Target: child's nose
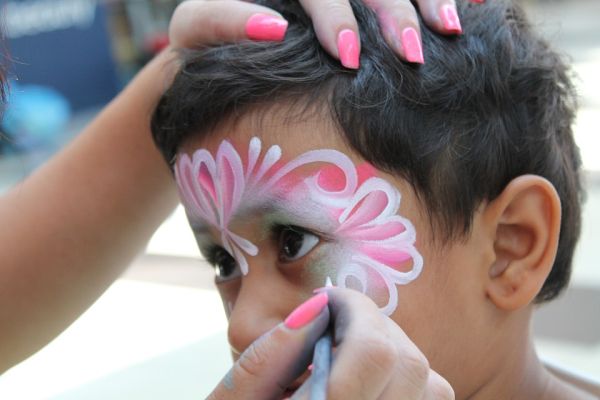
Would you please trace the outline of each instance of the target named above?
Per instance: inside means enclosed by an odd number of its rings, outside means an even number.
[[[262,335],[283,321],[294,308],[297,302],[292,300],[293,296],[292,291],[284,282],[276,277],[250,273],[244,279],[232,310],[229,317],[228,338],[232,350],[236,355],[240,354]]]

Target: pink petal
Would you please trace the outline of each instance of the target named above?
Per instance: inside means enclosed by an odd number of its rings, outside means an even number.
[[[336,166],[332,165],[327,165],[319,170],[317,177],[317,184],[323,189],[330,192],[338,192],[344,189],[346,182],[346,178],[345,173],[341,169]]]
[[[247,164],[245,177],[247,181],[249,177],[253,171],[261,151],[262,144],[260,139],[257,137],[252,137],[249,144],[248,157],[248,164]]]
[[[226,225],[229,221],[230,213],[233,212],[232,207],[233,199],[236,183],[233,171],[228,159],[224,158],[220,164],[219,175],[220,179],[219,184],[221,193],[220,197],[224,222]]]
[[[261,163],[259,164],[258,169],[254,175],[250,177],[252,184],[257,184],[271,169],[276,163],[280,160],[282,152],[280,146],[274,145],[269,148],[263,158]]]
[[[384,240],[393,237],[407,230],[404,224],[398,221],[391,221],[382,224],[366,226],[360,226],[354,229],[348,230],[344,236],[356,240],[369,240],[367,241]]]
[[[186,207],[186,209],[190,216],[195,219],[202,219],[206,220],[210,223],[214,223],[214,217],[211,207],[204,203],[202,194],[197,193],[197,186],[194,178],[193,167],[191,161],[187,155],[183,155],[177,163],[175,171],[175,176],[179,189],[182,202]]]
[[[217,198],[214,180],[214,177],[210,173],[206,164],[202,163],[199,167],[197,179],[202,189],[204,189],[210,197],[210,198],[215,204]]]
[[[327,192],[328,195],[339,198],[345,198],[352,195],[355,191],[357,186],[357,180],[356,169],[351,159],[344,154],[336,150],[327,149],[323,150],[314,150],[306,152],[279,168],[268,180],[265,184],[263,190],[268,190],[282,179],[293,171],[301,167],[314,163],[322,163],[333,164],[345,174],[345,185],[342,190],[331,192]]]
[[[363,198],[354,204],[354,206],[343,223],[342,230],[347,231],[351,230],[356,227],[361,225],[370,223],[382,213],[386,208],[388,204],[388,197],[383,191],[374,191],[369,193]]]
[[[241,158],[234,147],[228,141],[224,140],[221,144],[217,153],[218,187],[218,205],[222,218],[222,227],[226,227],[231,217],[235,212],[242,198],[245,187],[245,177]]]
[[[377,244],[362,244],[360,247],[360,252],[375,260],[392,268],[397,269],[401,269],[401,267],[407,267],[406,262],[412,259],[412,256],[404,250],[396,248],[387,248]]]
[[[192,174],[193,193],[197,203],[202,210],[205,217],[211,224],[216,225],[218,216],[216,197],[216,168],[214,160],[211,154],[206,149],[200,149],[194,153],[193,160]]]

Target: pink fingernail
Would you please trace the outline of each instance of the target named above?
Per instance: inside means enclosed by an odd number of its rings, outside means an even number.
[[[317,317],[328,303],[328,293],[321,293],[315,296],[314,296],[296,308],[286,319],[284,323],[287,328],[294,329],[299,329],[307,325]]]
[[[476,3],[481,4],[485,3],[485,0],[471,0],[472,3]]]
[[[338,34],[338,38],[337,43],[340,60],[343,66],[347,68],[354,69],[359,69],[359,43],[357,34],[353,31],[349,29],[344,29]]]
[[[407,61],[417,63],[423,64],[424,60],[420,38],[418,33],[415,28],[410,27],[406,27],[402,32],[402,43]]]
[[[443,23],[445,30],[458,34],[462,33],[462,29],[461,25],[456,9],[453,5],[445,5],[441,7],[441,14],[440,16]]]
[[[251,16],[246,23],[245,31],[248,38],[254,40],[277,41],[283,41],[289,23],[284,19],[273,16],[271,15],[258,13]]]

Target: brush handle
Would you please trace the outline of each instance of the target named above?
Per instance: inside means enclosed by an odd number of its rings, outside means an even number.
[[[313,367],[311,377],[312,382],[310,394],[310,400],[327,400],[327,386],[331,364],[332,348],[332,339],[330,331],[328,329],[325,334],[318,340],[315,346],[313,357]]]

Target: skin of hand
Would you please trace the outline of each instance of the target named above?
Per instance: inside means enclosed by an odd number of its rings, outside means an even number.
[[[236,1],[191,1],[181,4],[172,18],[170,29],[171,47],[148,64],[122,93],[118,95],[68,147],[25,180],[0,198],[0,276],[0,373],[34,353],[60,333],[100,296],[132,260],[176,204],[176,194],[171,175],[152,142],[149,127],[150,115],[160,95],[175,73],[175,57],[170,49],[240,40],[248,37],[247,20],[257,13],[278,16],[274,11],[254,4]],[[336,36],[343,29],[357,29],[348,1],[303,0],[302,4],[312,15],[318,35],[324,46],[334,56],[339,56]],[[409,25],[417,29],[415,9],[408,0],[369,0],[368,2],[388,24],[383,28],[392,44],[397,38],[389,35],[389,26],[396,26],[402,32]],[[440,16],[444,6],[454,7],[450,0],[418,0],[417,4],[426,22],[442,33],[458,33],[446,28]],[[399,54],[404,55],[403,49],[398,47]]]
[[[329,377],[327,399],[392,399],[421,400],[432,399],[441,400],[454,399],[454,393],[448,382],[430,368],[426,358],[410,340],[397,324],[381,313],[373,301],[361,293],[346,289],[332,288],[318,295],[322,296],[326,293],[328,304],[308,322],[298,328],[288,326],[289,318],[259,338],[247,348],[226,376],[209,396],[210,400],[271,398],[281,398],[286,387],[292,386],[294,381],[308,366],[314,345],[330,323],[333,327],[335,352]],[[311,379],[307,378],[292,396],[293,400],[309,399]],[[316,298],[312,298],[295,310],[291,315]]]
[[[150,114],[157,99],[166,80],[163,66],[170,55],[165,53],[150,63],[95,119],[69,146],[26,179],[0,198],[0,277],[0,373],[34,353],[60,333],[96,300],[120,274],[142,248],[154,231],[176,205],[176,192],[168,169],[152,142],[149,127]]]

